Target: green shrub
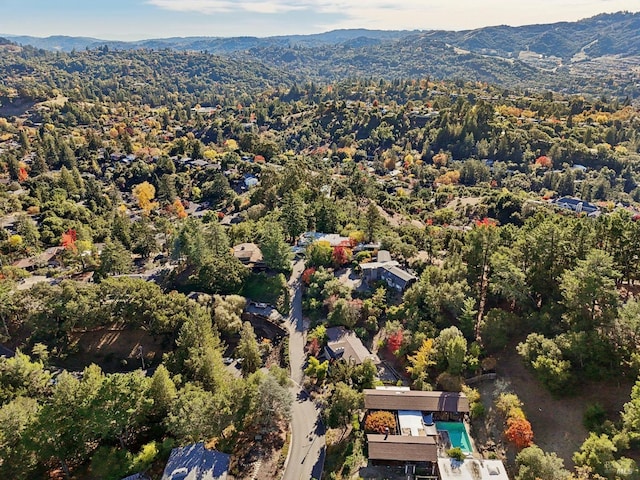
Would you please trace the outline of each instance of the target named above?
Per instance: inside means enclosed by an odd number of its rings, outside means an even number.
[[[482,402],[475,402],[471,404],[470,415],[471,413],[471,418],[476,419],[484,417],[485,413],[485,408]]]
[[[131,471],[135,472],[139,472],[144,471],[149,468],[158,456],[159,450],[157,443],[153,440],[152,442],[145,444],[138,453],[134,457],[132,462]]]
[[[588,431],[592,431],[598,433],[602,431],[603,424],[606,419],[606,412],[600,403],[596,403],[589,405],[586,409],[583,415],[583,424]]]
[[[446,453],[450,458],[457,460],[462,461],[465,459],[466,455],[462,451],[460,447],[454,447],[452,448],[447,450]]]
[[[92,478],[99,478],[105,480],[118,480],[128,475],[131,458],[131,454],[125,450],[114,447],[110,447],[102,446],[97,449],[92,456],[90,465]]]

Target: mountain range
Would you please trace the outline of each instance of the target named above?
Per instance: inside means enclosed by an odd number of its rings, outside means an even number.
[[[214,53],[226,53],[266,47],[318,47],[332,45],[364,46],[413,39],[426,39],[447,44],[476,53],[515,56],[522,50],[569,60],[577,55],[585,54],[590,57],[606,55],[640,55],[640,13],[620,12],[611,14],[603,14],[574,22],[564,22],[513,27],[502,25],[462,31],[390,31],[361,29],[337,30],[318,34],[278,36],[262,38],[258,37],[179,37],[152,39],[127,42],[106,40],[87,37],[52,36],[44,38],[28,36],[1,35],[14,42],[50,50],[70,51],[107,45],[112,48],[129,49],[147,48],[152,49],[168,48],[178,50],[196,50]]]
[[[578,21],[512,27],[504,25],[463,31],[386,31],[361,29],[337,30],[319,34],[266,37],[181,37],[150,39],[131,42],[113,41],[82,37],[55,36],[44,38],[5,35],[11,42],[48,50],[69,52],[90,49],[134,50],[141,49],[203,52],[260,62],[290,72],[294,81],[307,80],[332,81],[358,77],[411,78],[426,76],[490,82],[509,87],[541,88],[569,93],[599,94],[603,91],[621,96],[640,97],[640,13],[620,12],[600,15]]]

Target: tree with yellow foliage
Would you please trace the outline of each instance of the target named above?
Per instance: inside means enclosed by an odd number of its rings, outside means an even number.
[[[182,219],[187,217],[187,214],[185,210],[184,206],[182,202],[179,198],[176,198],[173,203],[172,207],[174,211],[178,218]]]
[[[434,358],[435,354],[435,350],[433,344],[433,339],[429,338],[424,340],[421,346],[413,356],[408,356],[408,360],[410,364],[407,368],[407,372],[411,375],[414,380],[414,386],[417,388],[422,390],[429,386],[427,381],[428,377],[428,369],[437,363]]]
[[[157,207],[157,203],[152,201],[155,197],[155,187],[147,181],[137,185],[133,188],[132,193],[136,199],[138,203],[138,205],[143,211],[148,216],[152,210]]]
[[[447,153],[441,151],[433,156],[433,162],[436,167],[440,167],[445,166],[448,162],[449,158],[447,154]]]
[[[460,171],[456,170],[452,170],[447,172],[436,179],[435,182],[442,185],[450,185],[459,183],[460,179]]]
[[[229,151],[235,151],[239,149],[238,144],[236,140],[232,139],[229,139],[224,142],[224,145],[228,152]]]
[[[23,237],[17,234],[14,234],[9,237],[8,242],[9,245],[12,250],[16,250],[23,246]]]

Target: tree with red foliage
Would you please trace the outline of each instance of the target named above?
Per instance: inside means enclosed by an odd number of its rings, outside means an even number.
[[[308,346],[308,354],[314,357],[318,357],[318,356],[320,352],[320,344],[317,338],[314,337],[309,343]]]
[[[370,433],[375,433],[384,434],[388,432],[390,434],[395,434],[397,423],[394,414],[388,411],[375,411],[367,416],[365,423],[365,432]]]
[[[352,251],[344,246],[338,246],[334,248],[332,256],[332,260],[334,267],[338,268],[343,266],[348,263],[351,259],[352,255]]]
[[[27,170],[23,167],[21,166],[18,171],[18,181],[21,183],[25,181],[29,176]]]
[[[61,239],[61,245],[67,250],[76,251],[77,249],[76,243],[77,237],[77,232],[73,229],[68,229],[67,232],[63,233]]]
[[[521,417],[512,417],[507,420],[507,428],[505,431],[505,437],[517,447],[520,450],[529,446],[533,443],[533,433],[531,425],[529,421]]]
[[[305,285],[309,285],[312,276],[316,271],[316,269],[312,267],[305,269],[301,277],[302,281]]]
[[[404,333],[401,329],[388,335],[387,340],[387,347],[390,352],[395,355],[400,349],[402,345],[404,337]]]
[[[482,227],[486,228],[495,227],[496,225],[496,221],[486,217],[484,218],[475,222],[476,227]]]
[[[535,164],[547,169],[551,168],[553,164],[551,158],[545,155],[542,155],[535,160]]]

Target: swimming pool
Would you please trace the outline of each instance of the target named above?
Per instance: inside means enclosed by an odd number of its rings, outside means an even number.
[[[466,454],[471,454],[472,450],[471,443],[466,431],[464,424],[461,422],[435,422],[437,431],[446,431],[450,440],[452,447],[458,447]]]

